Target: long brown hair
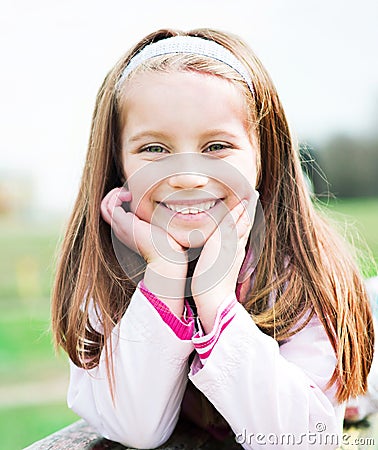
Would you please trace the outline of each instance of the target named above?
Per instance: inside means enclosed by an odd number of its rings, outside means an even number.
[[[110,334],[113,327],[119,322],[137,285],[126,276],[118,262],[112,244],[110,226],[100,217],[100,202],[112,188],[122,186],[125,180],[121,166],[120,134],[121,124],[120,106],[122,95],[116,87],[123,70],[132,56],[150,43],[175,35],[191,35],[213,40],[227,48],[239,58],[249,70],[254,87],[253,97],[243,80],[238,79],[236,72],[229,75],[222,64],[210,62],[201,57],[182,65],[179,70],[196,70],[231,79],[243,88],[249,103],[249,114],[253,121],[260,147],[259,190],[266,226],[265,246],[254,274],[254,283],[244,305],[260,329],[280,342],[297,332],[316,314],[323,325],[336,353],[337,365],[329,384],[337,383],[336,399],[341,402],[366,391],[368,374],[373,356],[373,327],[370,306],[361,276],[343,241],[316,210],[310,198],[303,178],[297,149],[291,138],[284,112],[270,77],[250,48],[237,37],[230,34],[208,29],[199,29],[188,32],[160,30],[146,37],[121,59],[107,76],[99,91],[94,112],[86,162],[79,192],[67,229],[59,259],[52,299],[52,321],[56,345],[63,347],[76,365],[88,369],[97,366],[101,352],[105,351],[109,378],[112,378],[112,354]],[[88,317],[90,299],[94,302],[96,312],[101,323],[101,331],[92,327]],[[276,297],[273,305],[268,301],[273,291]],[[215,69],[215,63],[222,66],[223,72]],[[163,69],[157,64],[156,70],[170,70]]]

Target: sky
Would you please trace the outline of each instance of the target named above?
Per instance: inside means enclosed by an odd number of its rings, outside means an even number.
[[[366,135],[377,121],[372,117],[378,113],[378,60],[377,56],[378,28],[378,3],[374,0],[284,0],[182,0],[140,0],[133,2],[122,0],[2,0],[0,7],[0,47],[1,51],[0,96],[0,183],[19,184],[29,192],[31,205],[42,212],[54,211],[66,214],[72,206],[76,196],[86,153],[90,123],[97,91],[105,75],[123,53],[145,35],[157,29],[168,27],[183,29],[206,27],[216,28],[238,34],[252,47],[268,70],[275,84],[286,111],[291,128],[299,140],[316,144],[337,133]]]

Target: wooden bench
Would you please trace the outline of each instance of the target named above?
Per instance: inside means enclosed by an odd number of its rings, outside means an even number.
[[[84,420],[81,420],[27,447],[25,450],[119,450],[135,450],[125,447],[120,444],[106,439],[98,435]],[[206,432],[191,424],[184,422],[179,422],[173,434],[169,440],[158,449],[161,450],[242,450],[241,446],[237,444],[233,438],[229,439],[225,442],[221,442],[214,439]]]
[[[29,446],[24,450],[134,450],[112,441],[107,440],[96,433],[84,420],[81,420]],[[179,422],[172,436],[159,450],[242,450],[242,447],[232,438],[222,442],[215,440],[206,432],[186,422]],[[344,441],[340,448],[342,450],[371,450],[378,449],[378,413],[367,420],[363,421],[357,426],[346,426],[344,429]],[[316,450],[316,444],[312,447]]]

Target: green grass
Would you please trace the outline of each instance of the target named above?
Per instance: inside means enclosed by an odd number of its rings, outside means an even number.
[[[8,450],[20,450],[57,430],[67,426],[79,418],[73,413],[63,404],[44,404],[46,405],[32,406],[21,406],[10,408],[0,409],[0,431],[1,441],[0,448]]]
[[[48,394],[46,382],[57,379],[68,373],[66,358],[57,358],[53,348],[50,327],[50,293],[54,270],[56,249],[61,225],[51,224],[40,225],[29,222],[17,222],[6,220],[0,220],[0,246],[1,250],[0,269],[0,307],[2,313],[0,317],[0,387],[8,386],[8,392],[3,390],[3,395],[8,395],[20,386],[31,383],[38,383],[40,392]],[[63,397],[59,403],[47,404],[43,397],[39,404],[25,405],[20,404],[20,398],[17,398],[17,406],[2,406],[0,398],[0,428],[1,442],[0,447],[8,450],[21,449],[40,439],[77,420],[77,416],[69,410]]]
[[[25,380],[32,381],[40,381],[56,374],[66,366],[65,361],[61,358],[57,358],[53,349],[51,334],[49,330],[49,318],[42,319],[33,317],[22,317],[18,318],[12,317],[2,317],[0,320],[0,379],[2,384],[22,382]]]
[[[2,256],[0,260],[0,303],[11,309],[15,299],[28,302],[29,309],[29,302],[36,299],[49,297],[54,268],[54,257],[59,234],[59,225],[44,225],[21,222],[14,222],[2,220],[0,224],[0,245]]]
[[[1,250],[0,269],[0,306],[2,314],[0,316],[0,386],[13,386],[25,383],[50,381],[68,372],[65,358],[58,358],[54,355],[50,330],[49,303],[51,285],[54,271],[55,255],[61,224],[42,225],[29,223],[18,223],[0,220],[0,246]],[[52,404],[41,398],[41,404],[30,406],[21,405],[0,408],[0,433],[2,440],[0,447],[9,450],[20,449],[73,422],[78,418],[66,407],[64,400],[58,404]],[[345,224],[340,228],[350,231],[354,230],[364,238],[378,264],[378,199],[339,200],[328,203],[327,212],[339,222]],[[370,262],[365,271],[370,276],[376,274],[374,265]]]
[[[366,277],[377,275],[378,259],[378,198],[368,198],[364,199],[352,199],[332,200],[323,205],[326,209],[328,215],[338,223],[338,228],[347,240],[352,243],[357,252],[361,269]]]

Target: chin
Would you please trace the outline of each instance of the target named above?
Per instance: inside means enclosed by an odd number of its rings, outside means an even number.
[[[183,233],[172,233],[171,235],[182,247],[187,248],[198,248],[203,247],[207,240],[209,236],[204,234],[198,230],[192,230],[194,231]]]

